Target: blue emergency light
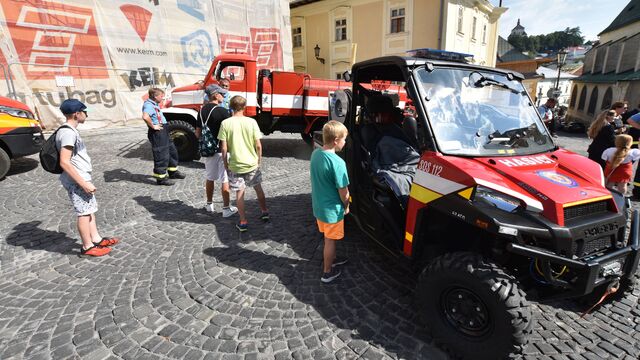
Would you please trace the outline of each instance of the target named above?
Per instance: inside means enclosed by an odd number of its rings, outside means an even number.
[[[467,63],[473,58],[473,54],[468,54],[448,51],[436,49],[426,48],[420,48],[407,51],[408,54],[413,57],[425,58],[435,60],[440,60]]]

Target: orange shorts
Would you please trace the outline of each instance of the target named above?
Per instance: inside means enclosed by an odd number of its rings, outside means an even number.
[[[344,219],[336,223],[326,223],[322,221],[317,219],[318,228],[321,233],[323,233],[325,238],[333,240],[342,240],[344,237]]]

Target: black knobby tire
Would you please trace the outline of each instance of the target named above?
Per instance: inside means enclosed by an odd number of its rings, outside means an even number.
[[[198,153],[198,141],[195,135],[195,128],[185,121],[177,120],[171,120],[167,125],[170,136],[178,152],[179,160],[182,161],[190,161],[199,158]]]
[[[516,280],[495,264],[486,261],[478,254],[461,252],[446,254],[435,259],[425,268],[420,276],[416,293],[418,309],[425,324],[430,328],[435,341],[448,350],[467,359],[502,359],[513,353],[521,352],[524,347],[533,328],[532,311],[523,291],[518,288]]]
[[[10,168],[11,163],[11,159],[7,153],[4,149],[0,148],[0,179],[3,179],[9,170]]]

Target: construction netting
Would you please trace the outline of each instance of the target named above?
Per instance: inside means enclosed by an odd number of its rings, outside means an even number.
[[[191,84],[204,78],[214,57],[221,53],[246,53],[257,58],[258,68],[292,70],[291,39],[288,0],[59,0],[55,1],[33,0],[0,0],[0,94],[24,102],[34,109],[47,127],[54,127],[63,120],[57,106],[66,98],[76,98],[89,105],[91,113],[87,127],[103,127],[140,118],[142,101],[148,89],[153,86],[169,90],[174,87]]]

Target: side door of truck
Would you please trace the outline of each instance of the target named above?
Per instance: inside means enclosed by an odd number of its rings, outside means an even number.
[[[216,80],[225,79],[229,80],[230,85],[229,92],[231,97],[238,95],[242,96],[247,99],[247,108],[244,115],[253,116],[257,113],[256,87],[255,83],[256,79],[256,74],[250,73],[246,62],[242,61],[221,61],[217,66],[215,73]]]

